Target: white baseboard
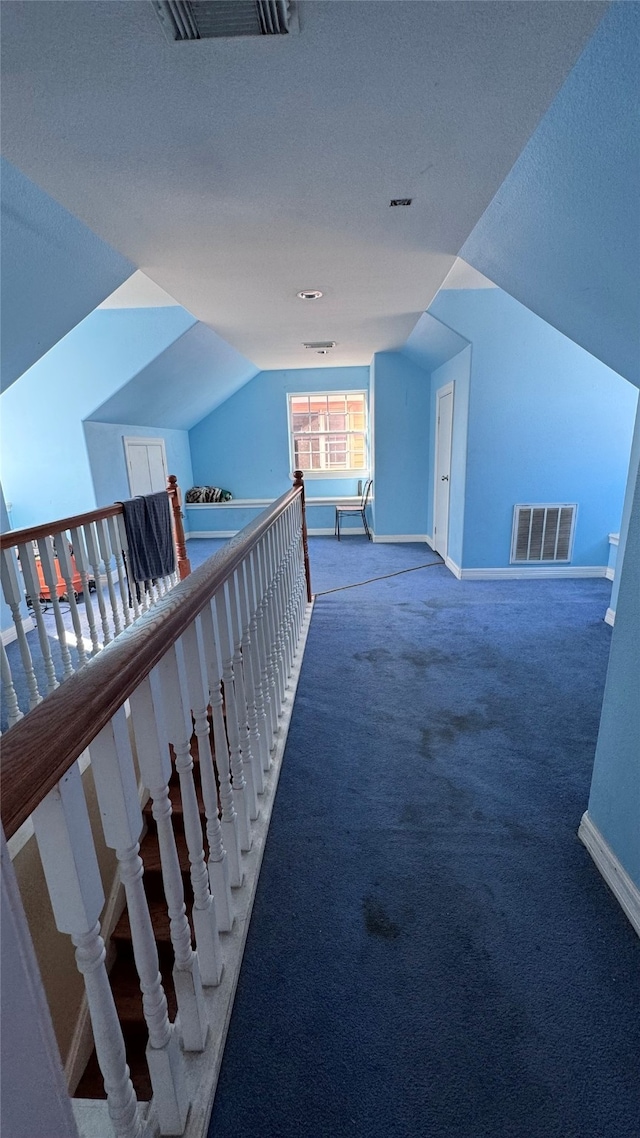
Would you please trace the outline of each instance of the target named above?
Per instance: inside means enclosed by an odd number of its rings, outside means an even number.
[[[308,536],[335,536],[335,531],[333,527],[317,528],[319,527],[308,527]],[[342,536],[347,535],[366,536],[364,528],[360,527],[359,528],[351,527],[348,528],[341,526],[340,532]]]
[[[608,608],[605,615],[604,620],[607,624],[613,627],[615,623],[615,611],[610,608]]]
[[[429,545],[431,549],[435,551],[434,544],[434,540],[432,536],[428,534],[426,535],[425,536],[425,540],[428,545]]]
[[[446,567],[450,570],[457,579],[461,579],[463,575],[463,571],[448,555],[444,559],[444,563]]]
[[[631,879],[609,845],[591,819],[587,810],[582,817],[577,835],[585,846],[602,876],[621,906],[637,934],[640,936],[640,890]]]
[[[216,531],[191,531],[190,536],[191,539],[214,539],[223,538],[227,539],[236,535],[240,531],[236,530]]]
[[[546,578],[604,578],[606,574],[606,566],[560,566],[554,565],[520,566],[514,566],[490,568],[463,568],[455,575],[460,575],[464,579],[525,579]],[[447,558],[444,564],[449,564]]]
[[[17,639],[17,631],[16,627],[13,623],[9,628],[2,630],[2,643],[5,647]],[[22,620],[22,627],[25,634],[32,630],[35,626],[33,620],[30,616]]]
[[[393,534],[389,535],[381,534],[374,534],[373,541],[377,543],[428,543],[427,535],[423,534],[411,534],[407,535]]]
[[[607,566],[605,570],[604,575],[608,580],[613,581],[615,577],[615,567]]]

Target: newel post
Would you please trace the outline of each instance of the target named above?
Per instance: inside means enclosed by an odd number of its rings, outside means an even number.
[[[293,487],[301,489],[302,529],[302,536],[307,597],[309,604],[312,599],[312,595],[309,558],[308,549],[308,540],[306,520],[305,497],[303,474],[302,470],[295,470],[294,475]]]
[[[172,512],[178,571],[180,580],[186,578],[191,572],[190,562],[187,554],[183,521],[182,506],[180,489],[175,475],[168,475],[167,490],[170,500]]]

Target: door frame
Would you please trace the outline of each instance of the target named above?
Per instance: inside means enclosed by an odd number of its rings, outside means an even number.
[[[165,474],[165,488],[168,475],[168,469],[165,440],[163,436],[153,437],[123,436],[123,442],[125,458],[125,463],[129,485],[129,490],[132,496],[135,496],[131,483],[131,467],[129,449],[129,445],[160,445],[162,453],[162,458]]]
[[[452,398],[451,409],[451,433],[449,443],[450,464],[449,469],[449,489],[447,501],[447,515],[446,548],[444,552],[440,551],[439,555],[446,561],[448,554],[451,486],[451,462],[455,404],[455,381],[450,381],[436,390],[435,408],[436,412],[435,425],[434,469],[433,503],[433,527],[434,551],[438,552],[435,543],[437,539],[436,521],[437,517],[437,484],[440,441],[439,421],[440,417],[439,408],[440,399],[450,394]]]

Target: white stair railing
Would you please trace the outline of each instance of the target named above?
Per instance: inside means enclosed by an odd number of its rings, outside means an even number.
[[[2,594],[11,612],[15,644],[11,642],[11,629],[3,633],[10,687],[3,699],[5,720],[10,725],[15,719],[14,695],[22,715],[32,710],[42,698],[77,671],[144,613],[150,609],[178,583],[178,571],[160,580],[129,584],[126,570],[128,546],[122,503],[43,525],[0,535]],[[174,521],[181,525],[179,490],[173,476],[168,488]],[[183,576],[188,572],[186,554],[176,560]],[[184,534],[181,528],[181,547],[184,552]]]
[[[9,839],[31,814],[57,928],[71,938],[85,987],[97,1058],[105,1082],[107,1134],[130,1138],[159,1134],[204,1138],[228,1015],[220,1000],[232,1000],[235,981],[221,982],[228,967],[237,975],[265,832],[258,829],[269,816],[291,707],[290,677],[297,666],[308,614],[301,477],[293,489],[199,569],[143,614],[96,656],[20,719],[13,705],[14,724],[4,736],[2,758],[2,820]],[[104,840],[115,852],[126,900],[141,1005],[148,1031],[146,1059],[153,1095],[150,1108],[137,1101],[127,1061],[125,1037],[106,966],[106,950],[100,927],[104,895],[78,759],[88,748]],[[150,796],[157,833],[173,963],[172,976],[179,1016],[171,1022],[144,880],[142,799]],[[170,744],[179,776],[192,896],[186,898],[169,793],[172,764]],[[28,1071],[29,1054],[15,1057]],[[107,557],[105,524],[100,555]],[[201,819],[198,792],[204,805],[205,827]],[[52,553],[46,573],[52,581]],[[82,1114],[75,1105],[82,1135]]]

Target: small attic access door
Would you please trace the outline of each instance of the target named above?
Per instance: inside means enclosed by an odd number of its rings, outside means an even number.
[[[144,495],[160,491],[166,489],[167,481],[167,464],[164,438],[151,438],[123,437],[124,448],[131,496]]]

